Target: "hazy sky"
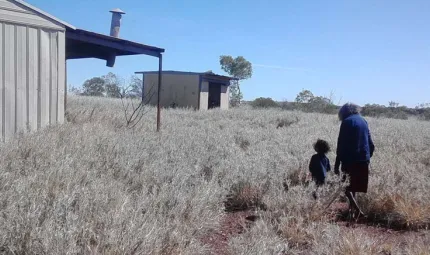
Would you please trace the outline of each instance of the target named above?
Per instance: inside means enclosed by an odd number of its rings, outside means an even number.
[[[165,48],[164,70],[203,71],[212,70],[220,74],[219,56],[224,54],[236,56],[242,55],[254,64],[254,76],[241,85],[246,100],[258,97],[271,97],[277,100],[293,100],[303,87],[319,95],[328,95],[333,91],[336,102],[376,103],[385,104],[392,100],[411,106],[430,101],[430,0],[366,0],[356,1],[334,0],[330,1],[310,0],[219,0],[215,1],[189,0],[180,1],[154,0],[26,0],[31,4],[77,27],[105,34],[109,33],[111,15],[109,9],[122,8],[126,13],[123,18],[120,37],[142,43]],[[105,74],[111,71],[127,78],[136,71],[158,69],[157,58],[143,56],[118,57],[114,68],[107,68],[103,60],[68,60],[68,83],[78,87],[88,78]]]

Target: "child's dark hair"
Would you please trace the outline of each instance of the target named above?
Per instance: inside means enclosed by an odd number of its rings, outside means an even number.
[[[314,143],[314,148],[317,153],[327,154],[330,150],[330,146],[327,141],[320,139],[319,138],[315,144]]]

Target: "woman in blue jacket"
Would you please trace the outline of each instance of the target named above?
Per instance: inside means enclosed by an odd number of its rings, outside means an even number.
[[[350,183],[345,192],[351,205],[359,214],[363,215],[362,211],[358,205],[356,199],[356,192],[360,192],[367,193],[368,185],[369,168],[370,160],[373,155],[375,149],[369,129],[367,121],[359,114],[359,107],[354,104],[348,103],[343,105],[339,111],[339,118],[342,123],[341,123],[337,146],[337,155],[334,170],[335,174],[339,174],[339,166],[342,165],[341,168],[342,172],[349,178]]]

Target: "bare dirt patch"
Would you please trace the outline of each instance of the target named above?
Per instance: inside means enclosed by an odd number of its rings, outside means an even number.
[[[238,211],[226,213],[220,225],[219,229],[214,230],[209,233],[202,238],[202,243],[211,247],[212,251],[212,254],[216,254],[225,255],[229,254],[228,251],[228,243],[229,239],[242,233],[247,229],[250,228],[257,217],[253,211]]]

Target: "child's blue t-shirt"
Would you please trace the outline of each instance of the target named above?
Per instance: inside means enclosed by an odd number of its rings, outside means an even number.
[[[314,180],[319,184],[320,184],[324,183],[327,172],[331,171],[330,161],[325,154],[314,154],[311,159],[309,166],[309,170],[311,173]]]

